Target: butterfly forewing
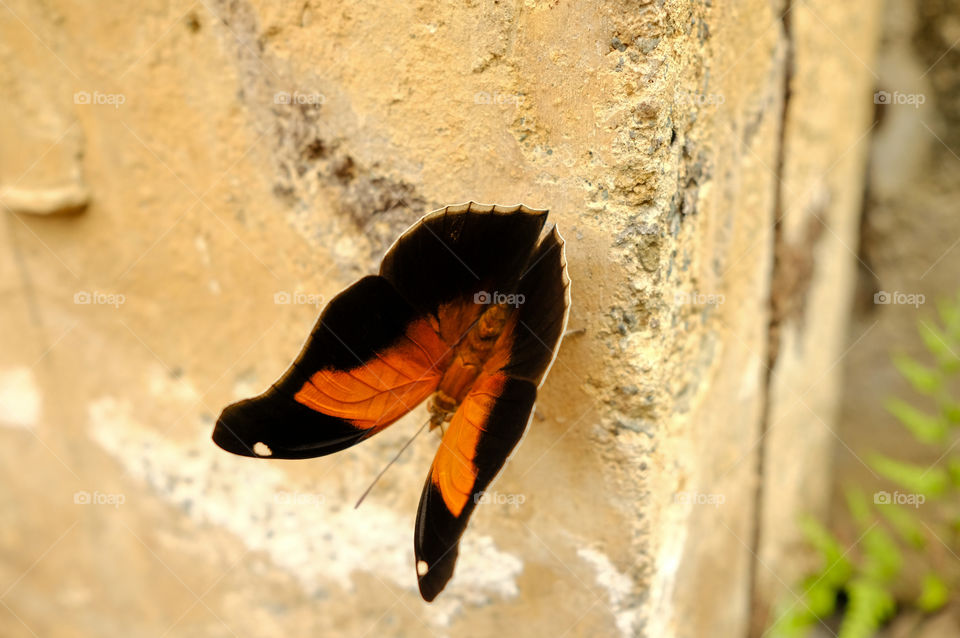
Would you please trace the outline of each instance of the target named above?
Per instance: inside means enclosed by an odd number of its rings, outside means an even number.
[[[324,310],[301,353],[281,379],[262,395],[230,405],[221,414],[214,431],[214,441],[228,451],[247,456],[267,456],[275,458],[305,458],[326,455],[357,443],[385,427],[414,408],[434,391],[442,374],[448,350],[425,317],[419,315],[384,278],[370,275],[362,279],[333,299]]]

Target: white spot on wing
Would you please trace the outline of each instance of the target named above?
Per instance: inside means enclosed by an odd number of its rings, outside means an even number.
[[[428,572],[429,568],[428,564],[424,560],[419,560],[416,565],[416,569],[418,576],[424,576]]]
[[[268,457],[273,455],[272,451],[269,446],[262,442],[256,442],[253,447],[253,452],[259,456],[264,457]]]

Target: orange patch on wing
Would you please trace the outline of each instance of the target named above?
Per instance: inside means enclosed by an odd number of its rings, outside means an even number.
[[[442,339],[449,345],[457,344],[473,326],[475,322],[486,307],[475,303],[470,299],[458,299],[440,305],[437,312],[438,330]]]
[[[411,410],[435,390],[442,376],[447,347],[431,326],[428,319],[420,319],[410,324],[403,337],[382,352],[374,355],[368,362],[346,371],[327,369],[316,372],[293,397],[296,401],[321,413],[347,420],[359,429],[384,428]]]
[[[514,334],[516,330],[518,319],[518,313],[514,312],[507,321],[496,343],[483,367],[484,372],[489,375],[495,374],[504,367],[509,364],[514,342]]]
[[[507,377],[503,373],[481,378],[463,401],[453,417],[435,457],[431,471],[431,480],[438,489],[447,508],[455,517],[459,517],[470,498],[477,475],[475,459],[478,444],[496,402],[502,393]]]

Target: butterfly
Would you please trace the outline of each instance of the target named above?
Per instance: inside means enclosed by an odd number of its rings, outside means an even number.
[[[396,240],[383,257],[379,273],[362,278],[329,301],[290,369],[263,394],[226,406],[215,425],[213,441],[226,451],[250,457],[296,459],[324,456],[354,445],[385,429],[428,398],[429,429],[441,428],[442,438],[424,485],[416,517],[414,547],[419,590],[425,601],[433,601],[452,577],[461,539],[471,514],[524,435],[531,418],[537,393],[555,357],[566,326],[570,306],[569,279],[562,238],[554,225],[545,229],[548,212],[523,206],[484,205],[470,202],[429,212]]]

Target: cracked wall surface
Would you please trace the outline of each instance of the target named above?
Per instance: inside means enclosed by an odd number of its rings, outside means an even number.
[[[879,26],[857,9],[816,2],[523,2],[330,4],[247,0],[137,3],[99,11],[82,4],[55,0],[0,6],[0,184],[3,303],[0,324],[1,499],[14,521],[0,532],[0,624],[10,636],[243,635],[487,635],[525,628],[530,635],[738,636],[764,617],[769,593],[792,574],[793,516],[826,502],[826,455],[838,392],[831,363],[841,356],[850,295],[874,80],[869,70]],[[224,404],[264,390],[288,365],[326,300],[370,271],[399,232],[433,207],[470,200],[548,207],[566,239],[573,298],[569,328],[523,444],[493,488],[505,498],[479,507],[468,530],[455,578],[434,605],[417,595],[411,541],[419,489],[437,442],[422,436],[357,511],[351,503],[423,419],[423,408],[360,447],[314,461],[275,463],[230,457],[209,443],[211,425]]]

